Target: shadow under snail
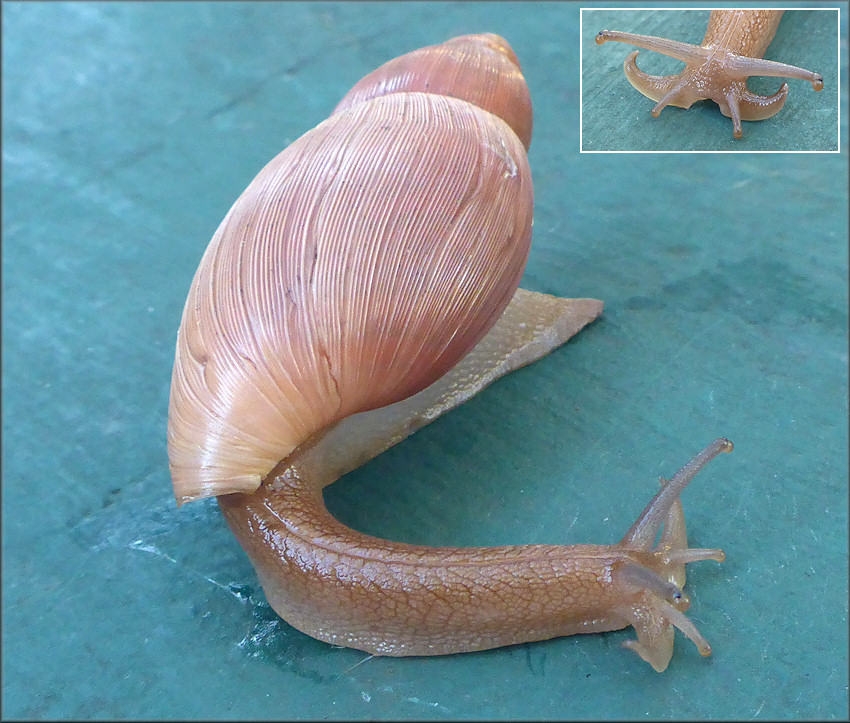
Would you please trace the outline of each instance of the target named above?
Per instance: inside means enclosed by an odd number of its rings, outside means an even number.
[[[169,408],[168,453],[177,504],[215,495],[226,520],[253,563],[270,605],[289,624],[317,639],[382,655],[434,655],[478,650],[572,634],[636,627],[638,639],[626,644],[660,671],[669,664],[675,625],[707,655],[711,649],[686,616],[685,564],[699,559],[724,560],[721,550],[688,549],[679,494],[704,463],[733,445],[718,439],[664,485],[618,545],[534,545],[481,548],[437,548],[396,543],[358,533],[335,520],[325,508],[321,489],[472,396],[495,379],[548,353],[602,313],[600,300],[562,299],[517,288],[530,248],[533,196],[527,154],[532,124],[530,96],[515,53],[501,36],[483,34],[459,37],[391,60],[357,83],[329,117],[274,158],[247,187],[217,229],[192,282],[178,334]]]

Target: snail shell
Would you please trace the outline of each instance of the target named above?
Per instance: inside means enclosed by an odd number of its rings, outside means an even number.
[[[389,61],[356,83],[335,108],[334,114],[371,98],[398,92],[422,92],[458,98],[488,111],[505,120],[528,150],[531,141],[533,116],[530,95],[516,54],[504,39],[494,33],[455,37],[441,44],[416,50]]]
[[[514,53],[502,38],[487,34],[459,38],[393,60],[359,82],[330,117],[274,158],[248,186],[217,229],[192,283],[178,334],[169,411],[168,452],[177,504],[216,494],[225,519],[251,559],[270,605],[292,626],[321,640],[384,655],[430,655],[477,650],[564,635],[635,627],[639,638],[628,645],[657,670],[664,670],[673,652],[673,626],[680,628],[707,655],[711,648],[684,614],[690,602],[681,590],[688,561],[724,559],[721,550],[688,548],[679,494],[703,465],[732,445],[718,439],[663,486],[618,545],[528,545],[485,548],[429,548],[376,539],[347,528],[328,514],[321,488],[471,396],[497,377],[548,352],[601,313],[602,303],[591,299],[562,299],[517,289],[529,250],[534,199],[526,153],[532,126],[529,94]]]
[[[317,432],[350,415],[399,401],[430,385],[458,362],[500,317],[517,288],[529,251],[534,196],[525,145],[507,122],[488,110],[502,111],[530,141],[531,117],[528,91],[509,45],[493,35],[459,37],[431,52],[436,58],[425,74],[416,75],[409,67],[425,50],[391,63],[359,82],[331,116],[275,157],[248,186],[219,226],[193,280],[179,328],[170,402],[167,449],[177,503],[213,495],[253,491],[279,461]],[[415,90],[449,84],[454,76],[462,79],[451,96]]]

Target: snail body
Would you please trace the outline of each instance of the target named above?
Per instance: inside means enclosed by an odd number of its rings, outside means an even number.
[[[733,134],[735,138],[742,138],[741,120],[764,120],[779,112],[787,100],[788,84],[784,83],[774,95],[767,97],[752,93],[747,88],[746,79],[752,75],[795,78],[809,81],[817,92],[823,89],[823,79],[820,74],[787,64],[764,60],[763,56],[774,37],[784,12],[780,10],[712,10],[704,38],[700,46],[658,37],[615,31],[603,30],[596,35],[596,44],[612,41],[622,42],[658,52],[683,61],[688,65],[679,74],[664,76],[649,75],[638,69],[635,61],[639,51],[629,53],[624,63],[624,70],[628,80],[639,92],[657,102],[651,113],[656,118],[667,104],[687,109],[696,101],[710,99],[718,104],[722,113],[733,120]]]
[[[323,506],[322,488],[470,397],[498,377],[547,353],[602,313],[602,303],[592,299],[562,299],[517,288],[530,245],[533,195],[526,152],[531,134],[531,105],[516,56],[502,37],[487,34],[457,38],[391,61],[357,84],[330,117],[289,146],[258,174],[220,224],[192,282],[178,335],[169,411],[168,458],[178,504],[213,495],[256,569],[269,603],[289,624],[321,640],[385,655],[428,655],[477,650],[564,635],[635,626],[639,638],[628,645],[661,671],[673,651],[673,626],[681,628],[705,654],[711,649],[684,615],[689,602],[681,590],[687,561],[724,558],[719,550],[688,549],[679,494],[702,464],[732,446],[720,439],[667,483],[618,545],[518,546],[487,548],[429,548],[386,541],[358,533],[335,520]]]

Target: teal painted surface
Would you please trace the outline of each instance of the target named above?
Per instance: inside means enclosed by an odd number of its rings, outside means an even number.
[[[701,44],[711,11],[681,9],[681,4],[651,9],[621,9],[589,8],[582,13],[582,80],[583,118],[582,149],[592,151],[759,151],[838,151],[838,10],[833,9],[786,11],[764,58],[822,73],[825,89],[816,93],[808,81],[753,76],[748,82],[749,90],[767,97],[777,92],[784,81],[789,83],[789,94],[781,111],[770,119],[742,123],[743,139],[733,138],[732,123],[713,101],[696,102],[689,110],[668,106],[655,119],[649,114],[655,103],[635,90],[624,75],[623,63],[630,52],[640,50],[636,62],[639,69],[653,75],[678,74],[685,66],[681,61],[622,43],[608,42],[599,47],[593,39],[601,29],[618,30]]]
[[[847,713],[847,146],[838,155],[579,155],[579,6],[570,4],[3,3],[3,717],[82,718],[844,718]],[[523,285],[537,291],[605,299],[605,316],[557,353],[498,382],[478,397],[327,490],[328,504],[342,520],[367,532],[412,542],[466,545],[539,542],[612,542],[620,538],[658,485],[706,443],[725,434],[737,448],[711,464],[684,495],[693,545],[724,547],[728,562],[693,564],[688,582],[693,618],[716,652],[706,661],[679,635],[670,669],[661,676],[619,645],[632,631],[573,637],[468,655],[414,659],[373,659],[312,640],[279,621],[266,605],[252,569],[211,501],[174,509],[165,454],[165,424],[175,333],[190,280],[208,240],[233,200],[268,159],[323,118],[358,78],[394,55],[459,34],[487,30],[506,35],[522,61],[535,105],[535,135],[530,154],[536,187],[535,238]]]

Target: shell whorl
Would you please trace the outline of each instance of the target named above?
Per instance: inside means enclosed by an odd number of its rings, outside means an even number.
[[[380,95],[398,92],[425,92],[454,97],[469,102],[502,118],[514,131],[528,150],[531,141],[533,118],[530,95],[516,55],[505,39],[492,33],[455,37],[441,44],[418,49],[389,61],[364,77],[349,91],[336,107],[335,113]]]
[[[169,459],[177,504],[207,496],[254,490],[277,463],[308,438],[344,417],[406,398],[437,380],[480,340],[503,312],[519,283],[530,245],[533,195],[524,144],[503,120],[465,101],[437,94],[404,91],[376,97],[340,110],[276,156],[247,187],[219,226],[192,281],[178,335],[170,401],[168,433]]]

